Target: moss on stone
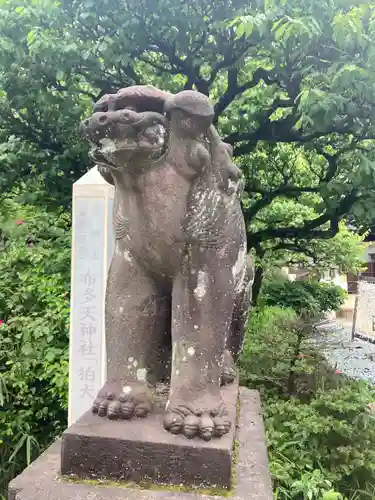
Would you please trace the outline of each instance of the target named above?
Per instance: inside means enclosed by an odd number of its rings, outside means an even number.
[[[236,487],[237,483],[237,468],[239,457],[239,442],[237,438],[239,433],[240,411],[240,400],[239,395],[237,399],[236,414],[236,432],[233,446],[232,463],[232,487],[231,491],[234,491]]]
[[[216,496],[227,497],[233,496],[233,488],[229,490],[220,487],[204,488],[194,487],[186,485],[173,485],[159,484],[145,481],[141,481],[137,483],[133,481],[116,481],[104,479],[83,479],[73,476],[60,476],[61,481],[105,487],[116,487],[134,489],[168,491],[186,493],[191,493]]]

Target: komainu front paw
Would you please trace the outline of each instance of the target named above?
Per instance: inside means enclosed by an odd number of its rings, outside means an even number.
[[[127,383],[121,380],[113,380],[107,382],[99,392],[92,406],[92,412],[101,417],[106,417],[110,419],[130,419],[134,417],[144,418],[151,412],[153,407],[151,394],[145,384],[141,384]]]
[[[164,428],[173,434],[182,434],[187,438],[191,439],[197,436],[207,441],[211,440],[212,437],[220,437],[229,432],[231,425],[225,405],[221,402],[217,407],[210,410],[200,408],[190,404],[179,404],[168,407],[164,416]]]

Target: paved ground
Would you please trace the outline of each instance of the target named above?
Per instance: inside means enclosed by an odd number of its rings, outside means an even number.
[[[318,332],[313,340],[323,351],[329,363],[349,376],[354,378],[366,380],[375,384],[375,344],[359,339],[351,340],[351,329],[350,325],[343,325],[336,322],[332,322],[323,325],[318,328]]]

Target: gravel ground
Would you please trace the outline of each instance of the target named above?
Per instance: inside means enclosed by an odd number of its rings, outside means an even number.
[[[368,381],[375,384],[375,344],[361,339],[350,340],[351,336],[351,328],[342,326],[334,322],[321,325],[312,341],[321,348],[331,366],[335,367],[351,377]]]

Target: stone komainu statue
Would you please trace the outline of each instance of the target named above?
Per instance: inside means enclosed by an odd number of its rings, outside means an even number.
[[[251,267],[247,263],[246,232],[238,196],[242,185],[241,173],[231,160],[232,148],[222,142],[212,123],[214,111],[211,101],[199,92],[185,91],[173,95],[150,86],[134,86],[101,98],[95,106],[94,114],[82,123],[82,132],[92,145],[91,154],[103,177],[115,187],[114,215],[115,249],[107,283],[106,306],[107,382],[96,398],[92,410],[100,416],[115,419],[120,418],[145,417],[152,409],[152,387],[162,381],[170,383],[169,395],[165,410],[164,427],[172,433],[193,437],[197,435],[207,440],[228,432],[230,424],[225,406],[221,398],[220,384],[233,382],[235,376],[234,363],[242,346],[245,317],[249,306]]]

